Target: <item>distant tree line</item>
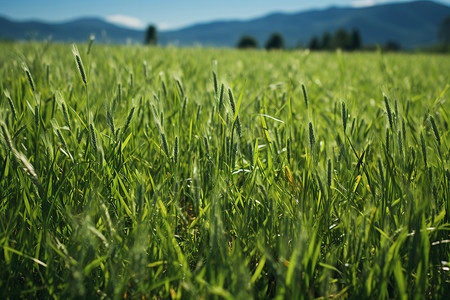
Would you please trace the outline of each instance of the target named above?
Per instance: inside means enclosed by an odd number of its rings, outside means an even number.
[[[284,48],[284,40],[283,36],[279,33],[273,33],[266,42],[265,47],[267,50],[282,49]]]
[[[374,50],[378,47],[386,51],[397,51],[401,50],[400,44],[396,41],[391,40],[380,46],[373,45],[363,47],[360,33],[358,29],[354,29],[349,32],[346,29],[342,28],[332,33],[328,32],[324,32],[321,37],[316,35],[311,38],[307,46],[311,50],[334,50],[340,48],[340,49],[350,51],[362,49],[367,50]],[[438,30],[438,37],[442,44],[435,46],[428,47],[423,50],[448,52],[450,49],[450,15],[441,21]],[[270,35],[264,46],[264,48],[268,50],[279,49],[285,49],[284,37],[279,33],[275,32]],[[249,35],[245,35],[241,37],[236,46],[241,49],[254,48],[258,48],[259,47],[257,39]],[[157,28],[153,25],[149,25],[146,31],[144,43],[148,45],[157,45],[158,41]]]
[[[314,36],[309,43],[309,48],[312,50],[331,50],[339,48],[346,50],[355,50],[361,48],[362,43],[359,31],[355,29],[350,34],[344,29],[339,29],[333,35],[326,31],[321,38]],[[273,33],[266,42],[265,49],[269,50],[276,49],[284,49],[284,37],[279,33]],[[258,48],[258,42],[254,37],[247,35],[243,35],[237,44],[237,48],[243,49],[248,48]]]
[[[241,37],[237,44],[237,48],[243,49],[254,48],[258,48],[258,44],[257,40],[253,37],[249,35],[245,35]]]
[[[273,33],[268,39],[265,45],[265,49],[269,50],[282,49],[284,48],[284,40],[283,36],[279,33]],[[237,48],[243,49],[254,48],[258,48],[258,44],[257,40],[253,37],[249,35],[243,35],[237,44]]]
[[[321,37],[315,36],[312,37],[307,47],[312,50],[332,50],[340,48],[341,49],[351,51],[360,49],[362,46],[362,40],[358,29],[354,29],[350,32],[343,28],[339,29],[333,34],[326,32]]]
[[[437,35],[439,42],[439,44],[431,45],[427,47],[424,47],[418,50],[425,52],[447,53],[450,53],[450,15],[448,15],[440,22]]]
[[[331,50],[339,48],[346,50],[356,50],[361,48],[362,44],[360,34],[356,29],[349,33],[344,29],[339,29],[333,35],[326,31],[321,38],[314,36],[309,43],[309,48],[312,50]],[[284,49],[285,45],[283,36],[279,33],[273,33],[268,39],[265,45],[265,49],[269,50],[278,49]],[[250,48],[258,48],[258,43],[256,39],[249,35],[243,35],[237,44],[237,48],[243,49]]]
[[[450,45],[450,15],[449,15],[441,21],[438,32],[438,37],[439,39],[442,43],[443,47],[444,50],[448,50]]]
[[[345,29],[342,28],[333,33],[325,32],[321,37],[317,36],[313,36],[307,46],[311,50],[321,50],[330,51],[340,49],[347,51],[361,50],[370,51],[374,51],[379,48],[384,51],[399,51],[402,49],[400,44],[396,41],[392,40],[388,40],[385,44],[381,45],[376,44],[363,46],[362,43],[362,39],[358,29],[354,29],[349,32]],[[279,33],[273,33],[266,42],[264,46],[265,50],[283,49],[285,48],[284,37]],[[243,35],[235,46],[240,49],[259,48],[257,39],[249,35]],[[297,48],[303,48],[300,44]]]

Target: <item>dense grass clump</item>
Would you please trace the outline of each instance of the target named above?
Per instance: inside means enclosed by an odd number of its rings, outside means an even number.
[[[84,298],[121,299],[125,298],[242,299],[289,298],[293,299],[360,298],[446,298],[449,290],[449,200],[450,190],[449,113],[448,96],[450,61],[445,56],[371,53],[332,53],[241,51],[214,49],[183,49],[130,46],[99,46],[91,43],[72,48],[68,45],[29,43],[3,43],[0,55],[0,229],[0,298]]]

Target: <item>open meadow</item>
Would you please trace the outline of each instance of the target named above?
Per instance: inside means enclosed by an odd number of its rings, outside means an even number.
[[[0,298],[177,299],[317,299],[338,298],[361,299],[444,299],[450,290],[450,170],[450,104],[450,60],[448,55],[393,53],[274,51],[126,46],[109,46],[93,44],[2,43],[0,58]]]

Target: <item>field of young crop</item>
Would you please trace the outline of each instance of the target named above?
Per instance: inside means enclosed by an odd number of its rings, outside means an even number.
[[[0,298],[179,299],[325,299],[332,298],[369,299],[444,299],[450,290],[450,206],[450,104],[450,57],[418,54],[273,52],[214,49],[185,49],[132,46],[68,45],[37,43],[1,43],[0,64]]]

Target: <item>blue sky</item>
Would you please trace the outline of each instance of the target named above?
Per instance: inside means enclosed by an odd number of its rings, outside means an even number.
[[[85,0],[0,0],[0,15],[17,20],[26,20],[35,19],[54,22],[58,22],[85,16],[101,17],[115,23],[134,28],[144,28],[149,24],[156,24],[159,30],[178,28],[200,22],[222,19],[248,19],[264,15],[274,11],[283,12],[295,12],[308,9],[323,8],[334,5],[359,7],[391,2],[399,2],[404,0],[391,1],[387,0],[340,0],[336,1],[322,0],[235,0],[217,1],[207,0]],[[439,0],[438,2],[450,5],[450,0]]]

